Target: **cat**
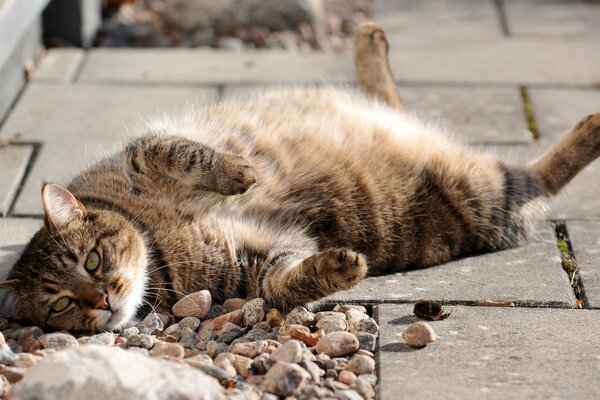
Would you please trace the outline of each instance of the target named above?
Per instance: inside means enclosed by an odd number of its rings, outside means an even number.
[[[207,288],[218,301],[231,297],[263,297],[270,305],[284,309],[313,302],[335,292],[351,288],[367,275],[379,275],[443,263],[460,256],[522,245],[536,220],[542,217],[546,202],[583,168],[600,155],[600,113],[585,118],[555,146],[528,167],[514,166],[451,140],[435,126],[403,111],[387,59],[387,42],[383,32],[374,22],[361,26],[355,43],[355,60],[361,92],[335,88],[281,90],[245,101],[221,102],[177,118],[159,118],[151,122],[141,136],[129,141],[121,152],[103,160],[75,177],[67,187],[46,183],[41,191],[46,223],[32,238],[0,287],[2,315],[25,319],[41,327],[71,331],[115,330],[127,323],[144,304],[169,307],[187,294]]]

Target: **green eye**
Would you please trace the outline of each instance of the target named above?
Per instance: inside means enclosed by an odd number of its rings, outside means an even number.
[[[91,251],[89,254],[85,263],[85,268],[88,272],[92,272],[96,270],[99,267],[100,263],[100,256],[98,252],[96,251]]]
[[[56,312],[60,312],[66,309],[70,304],[72,300],[70,297],[62,297],[52,304],[52,311]]]

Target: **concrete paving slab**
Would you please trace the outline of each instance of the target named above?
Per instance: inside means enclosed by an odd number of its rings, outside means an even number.
[[[172,83],[203,84],[258,83],[292,82],[296,83],[317,82],[347,82],[355,80],[353,64],[350,53],[332,54],[298,54],[275,51],[260,51],[240,53],[206,50],[172,49],[96,49],[90,51],[79,80],[90,82],[134,82],[140,84]],[[426,48],[419,47],[390,52],[390,62],[397,80],[412,82],[497,83],[554,83],[590,85],[600,81],[600,54],[597,50],[597,44],[590,42],[543,42],[527,39],[516,39],[451,45],[443,45]],[[568,66],[556,60],[570,60]]]
[[[475,302],[484,300],[511,301],[518,304],[561,307],[575,307],[575,299],[565,273],[562,269],[560,256],[552,229],[545,227],[540,230],[540,238],[523,247],[477,256],[469,257],[434,267],[366,279],[351,290],[339,292],[326,299],[333,301],[368,302],[404,302],[431,299],[450,302]]]
[[[42,225],[42,219],[0,218],[0,280],[4,279],[7,273],[14,263],[22,250],[29,241],[33,235]]]
[[[241,53],[201,49],[197,50],[181,49],[95,49],[90,51],[80,77],[82,81],[140,82],[147,83],[166,82],[171,83],[178,82],[189,83],[212,84],[254,82],[299,82],[346,81],[354,79],[354,70],[350,53],[334,54],[316,53],[304,54],[281,51],[257,51]]]
[[[542,147],[548,148],[574,126],[579,121],[587,115],[600,111],[600,89],[583,89],[579,90],[557,89],[530,89],[529,93],[538,130],[540,134]],[[555,200],[553,204],[550,216],[556,219],[562,219],[600,217],[600,160],[596,160],[571,182],[567,186]]]
[[[0,132],[0,136],[10,139],[17,131],[22,134],[17,140],[41,142],[42,146],[14,209],[15,215],[42,215],[39,190],[44,181],[48,181],[66,184],[74,174],[103,156],[117,150],[126,136],[126,128],[131,128],[134,133],[135,128],[158,113],[175,113],[183,110],[190,104],[199,104],[216,100],[217,89],[173,87],[137,87],[81,85],[60,85],[32,83],[28,87],[15,109],[11,114]]]
[[[61,83],[65,83],[73,81],[78,70],[85,57],[85,51],[75,48],[56,48],[49,50],[38,66],[32,77],[33,81],[51,81]]]
[[[6,146],[0,146],[0,216],[7,215],[9,208],[12,203],[15,194],[20,183],[32,152],[32,146],[26,145],[8,145]]]
[[[504,9],[507,19],[509,32],[511,36],[525,35],[541,39],[554,39],[558,38],[571,39],[578,39],[582,38],[596,40],[600,40],[600,4],[587,1],[532,1],[510,0],[504,2]]]
[[[514,308],[468,307],[457,306],[445,307],[453,312],[448,319],[430,323],[438,336],[438,340],[421,349],[413,349],[404,344],[398,334],[409,324],[415,321],[412,305],[380,305],[379,310],[380,336],[378,353],[380,373],[380,400],[389,400],[401,398],[420,400],[425,399],[590,399],[600,397],[600,386],[596,384],[600,359],[600,311]]]
[[[600,308],[600,220],[588,220],[586,221],[567,221],[567,229],[579,268],[582,281],[589,306],[593,308]]]
[[[385,29],[392,51],[398,51],[414,48],[427,48],[442,45],[464,44],[478,42],[482,43],[503,37],[496,11],[491,1],[456,0],[449,1],[441,0],[414,0],[408,1],[386,0],[376,0],[374,4],[374,19]]]

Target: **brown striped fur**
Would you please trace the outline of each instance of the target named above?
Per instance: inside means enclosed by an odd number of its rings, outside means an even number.
[[[402,111],[385,56],[387,45],[380,29],[372,23],[362,28],[357,42],[357,70],[363,90],[376,98],[353,91],[333,88],[286,90],[217,104],[173,118],[160,118],[149,124],[143,135],[129,142],[121,153],[106,159],[78,175],[66,189],[51,184],[43,188],[47,222],[25,249],[1,290],[4,312],[58,329],[114,329],[124,324],[143,304],[169,306],[188,293],[208,288],[216,299],[262,296],[273,305],[284,308],[315,301],[338,290],[351,288],[367,274],[376,275],[439,264],[463,255],[506,248],[523,243],[536,218],[542,217],[545,202],[600,153],[600,113],[587,118],[530,168],[513,166],[451,140],[440,128]],[[102,256],[102,267],[91,275],[83,267],[91,250]],[[73,299],[68,308],[58,313],[51,309],[61,295]],[[361,62],[361,54],[374,60]]]

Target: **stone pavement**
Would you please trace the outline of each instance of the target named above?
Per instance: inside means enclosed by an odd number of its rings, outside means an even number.
[[[379,346],[380,398],[594,398],[600,395],[596,382],[600,360],[600,261],[600,160],[575,179],[557,200],[538,237],[522,248],[459,260],[442,266],[366,280],[355,289],[332,296],[330,301],[341,300],[372,304],[382,327]],[[385,27],[391,46],[390,60],[406,107],[444,124],[466,140],[521,163],[534,158],[586,114],[600,111],[600,4],[586,1],[499,0],[375,0],[376,19]],[[206,50],[162,50],[58,49],[49,51],[6,120],[0,125],[0,138],[11,142],[0,150],[0,270],[5,271],[40,223],[41,211],[39,192],[43,180],[65,183],[78,170],[116,148],[120,140],[154,112],[175,111],[189,104],[242,95],[250,89],[272,85],[325,84],[354,84],[354,74],[350,54],[297,54],[278,52],[229,53]],[[397,335],[412,318],[412,302],[422,298],[443,300],[453,312],[448,320],[432,323],[439,336],[438,341],[417,352],[405,347]],[[564,220],[580,271],[584,310],[579,310],[558,249],[550,220]],[[511,301],[514,308],[473,307],[480,300]]]

